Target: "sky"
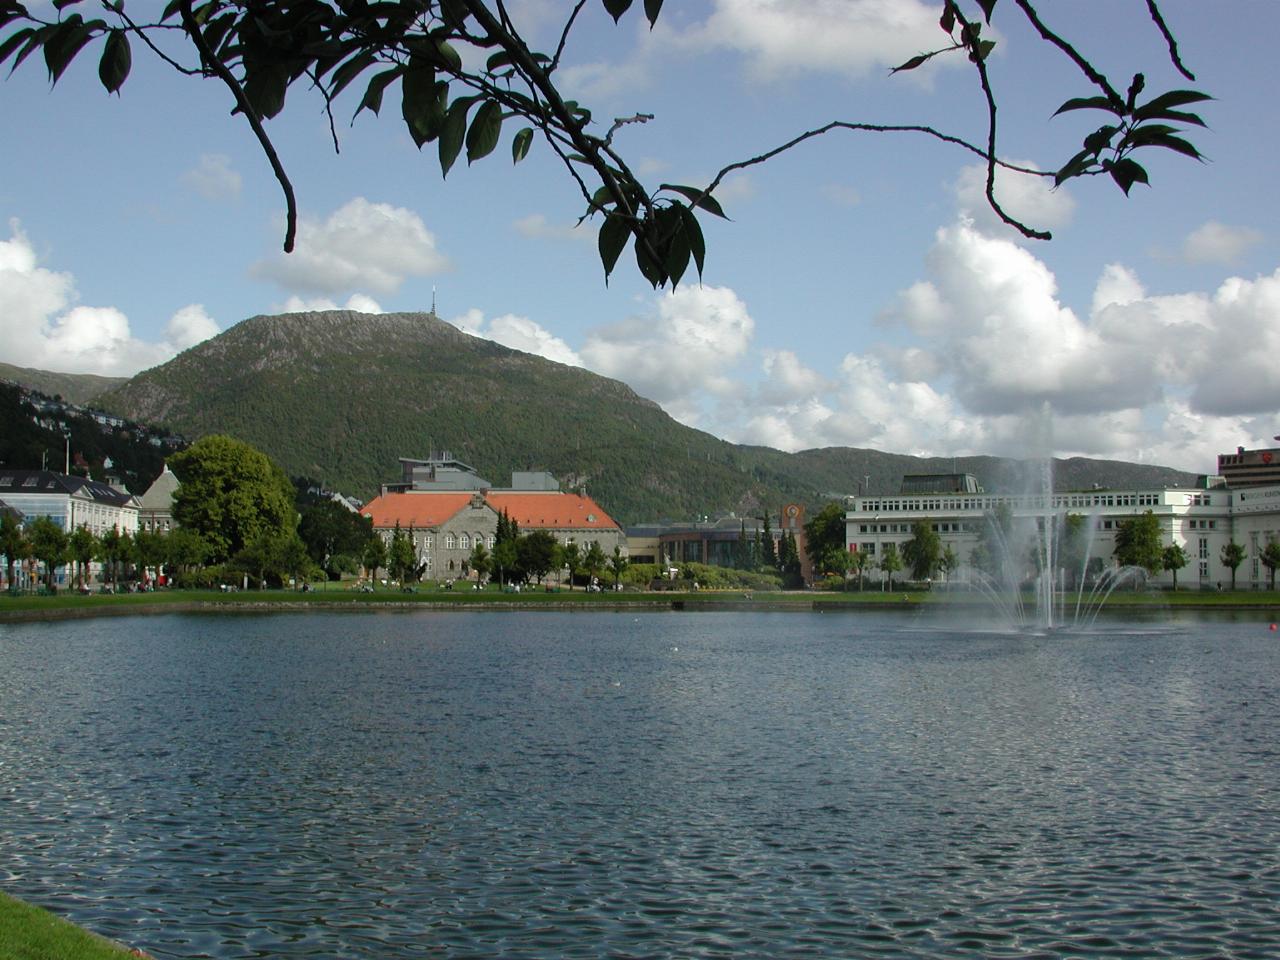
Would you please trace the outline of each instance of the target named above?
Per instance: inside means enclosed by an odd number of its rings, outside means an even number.
[[[1216,98],[1197,107],[1209,128],[1188,133],[1207,162],[1157,150],[1140,157],[1152,179],[1126,196],[1105,178],[1083,178],[1055,190],[1041,178],[1002,173],[996,192],[1011,212],[1055,238],[1028,241],[997,222],[981,196],[985,172],[966,151],[918,135],[834,132],[728,178],[716,193],[729,219],[702,218],[709,251],[700,283],[692,271],[675,291],[650,289],[626,252],[607,284],[596,251],[596,222],[576,226],[586,204],[545,144],[514,167],[507,142],[471,167],[462,158],[444,180],[432,147],[415,149],[390,90],[381,116],[351,117],[359,94],[335,104],[337,152],[319,98],[299,86],[268,130],[297,190],[301,222],[296,252],[282,253],[284,199],[255,140],[219,84],[180,76],[135,45],[133,71],[118,97],[100,87],[94,50],[86,50],[54,87],[37,55],[0,83],[0,362],[63,372],[132,376],[256,314],[338,307],[372,312],[430,310],[469,333],[623,381],[682,422],[728,440],[790,450],[846,445],[914,455],[1090,456],[1213,472],[1217,453],[1273,445],[1280,428],[1280,204],[1276,187],[1279,5],[1270,0],[1163,0],[1161,7],[1195,83],[1177,76],[1140,0],[1041,0],[1038,10],[1122,89],[1141,70],[1149,93],[1192,86]],[[567,45],[559,82],[607,127],[613,117],[654,116],[618,130],[613,142],[645,182],[705,185],[723,166],[755,156],[830,121],[929,125],[977,143],[985,139],[985,105],[972,68],[959,57],[937,58],[921,70],[891,75],[889,68],[942,43],[938,0],[668,0],[652,31],[637,7],[616,24],[590,0]],[[990,75],[998,101],[1001,156],[1037,170],[1057,169],[1101,119],[1085,111],[1052,116],[1064,100],[1097,92],[1005,2],[996,5]],[[518,0],[510,5],[536,49],[553,50],[570,4],[564,0]],[[134,17],[159,2],[135,0]]]

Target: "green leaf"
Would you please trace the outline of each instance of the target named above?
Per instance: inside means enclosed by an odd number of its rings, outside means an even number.
[[[41,48],[46,39],[56,27],[47,26],[33,31],[28,38],[26,44],[16,57],[10,71],[10,75],[33,51]]]
[[[403,72],[403,68],[398,66],[376,74],[371,78],[355,115],[359,114],[363,110],[368,109],[376,115],[380,112],[384,89]]]
[[[455,29],[460,29],[471,14],[464,0],[441,0],[440,7],[442,18],[446,24]]]
[[[613,18],[617,22],[624,13],[628,10],[632,3],[632,0],[603,0],[603,4],[606,10]]]
[[[205,28],[203,34],[205,40],[211,50],[217,54],[224,43],[231,34],[231,31],[237,20],[236,14],[230,13],[212,20]]]
[[[670,184],[661,184],[659,190],[669,190],[683,195],[694,205],[714,215],[724,219],[728,219],[718,201],[712,196],[695,187]]]
[[[626,220],[620,215],[606,215],[598,235],[598,248],[607,281],[631,234]]]
[[[995,5],[996,0],[975,0],[983,11],[986,22],[990,24],[991,19]]]
[[[0,43],[0,66],[9,57],[30,37],[36,32],[34,28],[28,27],[17,31]]]
[[[658,222],[664,241],[664,247],[661,252],[663,256],[663,268],[674,289],[687,268],[691,253],[689,240],[683,229],[683,224],[679,211],[685,205],[677,203],[658,212]]]
[[[1170,135],[1164,135],[1150,138],[1138,145],[1158,146],[1166,148],[1198,160],[1203,160],[1203,157],[1194,145],[1182,138]]]
[[[90,39],[91,35],[77,13],[57,26],[52,34],[44,43],[44,56],[51,80],[55,84],[71,61]]]
[[[532,128],[526,127],[518,131],[513,139],[512,146],[513,163],[518,163],[526,157],[532,144],[534,132]]]
[[[955,16],[955,8],[953,4],[950,0],[944,2],[943,12],[939,20],[939,24],[943,31],[950,35],[953,31],[956,23]]]
[[[996,41],[982,40],[975,45],[974,54],[977,60],[984,61],[988,58],[990,54],[996,45]]]
[[[651,28],[655,25],[660,13],[663,4],[663,0],[644,0],[644,9],[646,17],[648,20]]]
[[[936,53],[921,54],[911,58],[907,61],[891,69],[891,74],[896,72],[909,71],[919,67],[936,55]]]
[[[421,57],[411,57],[408,68],[398,68],[403,71],[401,90],[402,100],[402,116],[416,145],[420,148],[438,136],[441,118],[438,106],[438,98],[435,69]]]
[[[1109,167],[1108,172],[1120,187],[1127,196],[1131,186],[1136,182],[1149,184],[1148,176],[1144,168],[1131,159],[1125,157]]]
[[[103,85],[110,94],[118,91],[128,76],[131,66],[131,53],[127,37],[123,30],[111,30],[108,35],[99,64],[99,77]]]
[[[665,281],[667,277],[661,264],[654,259],[647,251],[645,245],[637,239],[634,248],[638,268],[647,281],[655,288],[660,287]]]
[[[683,227],[700,279],[703,273],[705,254],[705,240],[699,223],[691,208],[681,204],[678,207],[682,220]]]
[[[1138,107],[1133,112],[1134,120],[1161,119],[1169,119],[1162,114],[1167,110],[1213,99],[1208,95],[1194,90],[1174,90],[1158,96]]]
[[[1118,131],[1118,127],[1111,125],[1105,125],[1085,138],[1083,142],[1084,150],[1096,157],[1102,150],[1109,146],[1112,138]]]
[[[260,117],[269,119],[279,114],[284,106],[289,79],[286,65],[272,61],[264,61],[251,65],[245,65],[248,73],[242,88],[251,106]]]
[[[475,97],[460,97],[449,106],[439,136],[438,146],[442,175],[446,176],[461,151],[466,134],[468,113],[475,101]]]
[[[364,51],[349,59],[334,71],[328,94],[331,98],[338,96],[354,79],[375,62],[375,55],[370,51]]]
[[[1104,96],[1095,96],[1084,98],[1076,98],[1070,99],[1064,103],[1055,111],[1054,116],[1070,111],[1082,109],[1101,109],[1123,116],[1123,105]]]
[[[1068,179],[1081,175],[1096,160],[1096,156],[1091,150],[1085,149],[1078,153],[1055,173],[1055,187],[1059,186]]]
[[[494,150],[499,140],[503,118],[502,108],[496,101],[486,100],[479,109],[466,135],[466,143],[468,164],[486,156]]]

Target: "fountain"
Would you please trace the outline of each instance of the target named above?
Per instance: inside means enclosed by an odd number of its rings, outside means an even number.
[[[986,569],[974,569],[970,584],[992,604],[1002,622],[1013,629],[1048,631],[1091,628],[1106,601],[1119,586],[1140,583],[1147,573],[1141,567],[1108,565],[1102,556],[1093,557],[1092,550],[1097,521],[1093,513],[1073,514],[1055,504],[1052,459],[1047,455],[1040,460],[1028,496],[1020,500],[1023,508],[1019,516],[1009,512],[988,517],[985,535]],[[1040,419],[1040,438],[1049,450],[1051,413],[1046,403]]]

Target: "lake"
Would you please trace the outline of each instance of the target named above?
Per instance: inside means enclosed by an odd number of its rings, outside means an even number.
[[[876,613],[486,612],[169,615],[0,626],[0,888],[162,958],[349,957],[1263,957],[1280,956],[1280,641],[1265,622],[1109,623],[1093,634],[1019,637]]]

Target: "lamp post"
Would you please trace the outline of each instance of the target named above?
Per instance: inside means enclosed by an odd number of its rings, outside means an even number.
[[[69,429],[64,424],[63,432],[65,443],[65,452],[64,475],[69,475],[69,445],[71,433]]]

